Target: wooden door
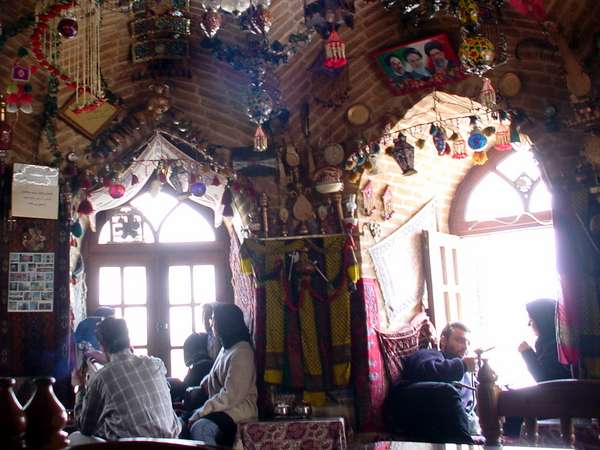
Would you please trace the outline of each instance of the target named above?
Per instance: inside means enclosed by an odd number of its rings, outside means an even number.
[[[424,230],[423,235],[427,290],[428,294],[428,309],[430,318],[438,331],[451,321],[465,321],[463,299],[464,289],[460,275],[461,271],[460,250],[461,239],[457,236],[439,232],[433,232]]]

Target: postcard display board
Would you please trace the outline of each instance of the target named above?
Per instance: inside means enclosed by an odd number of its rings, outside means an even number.
[[[48,312],[53,310],[54,288],[54,253],[25,253],[11,252],[9,256],[8,312],[34,312],[39,311]]]

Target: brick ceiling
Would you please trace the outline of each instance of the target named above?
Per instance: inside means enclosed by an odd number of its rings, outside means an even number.
[[[343,29],[341,35],[346,43],[350,64],[350,100],[340,109],[327,109],[312,105],[313,137],[321,141],[339,141],[370,131],[350,129],[342,118],[345,107],[360,100],[368,105],[376,118],[391,110],[404,111],[422,96],[392,97],[374,69],[370,56],[376,50],[435,32],[448,32],[456,45],[458,28],[454,22],[434,21],[417,30],[401,29],[397,17],[383,9],[378,2],[366,3],[358,0],[355,30]],[[192,37],[192,78],[173,78],[175,106],[183,111],[204,131],[209,141],[231,146],[251,144],[253,129],[245,114],[245,79],[226,64],[217,61],[200,46],[202,38],[198,27],[194,25]],[[140,69],[129,62],[130,39],[127,29],[128,17],[120,12],[108,11],[103,20],[101,57],[103,73],[110,87],[124,98],[127,106],[139,103],[148,89],[149,81],[134,81],[134,73]],[[535,55],[519,62],[515,60],[490,74],[493,81],[509,70],[518,73],[524,83],[524,94],[513,101],[539,113],[549,101],[558,105],[561,113],[567,111],[562,65],[557,55],[542,59]],[[549,17],[560,24],[577,53],[586,57],[595,51],[593,37],[600,29],[600,2],[593,0],[546,0]],[[298,117],[299,105],[310,95],[311,87],[310,73],[306,71],[324,43],[316,37],[314,42],[294,57],[290,63],[278,69],[283,98],[292,115],[290,137],[298,136],[299,122]],[[34,115],[20,116],[15,124],[14,146],[17,154],[15,159],[30,160],[39,139],[45,80],[43,73],[34,76]],[[302,0],[274,0],[272,5],[273,23],[271,38],[284,40],[302,19]],[[511,54],[518,40],[527,37],[545,37],[539,25],[507,8],[504,29],[508,34]],[[3,86],[9,81],[9,68],[19,46],[27,44],[29,36],[25,33],[9,40],[1,56],[0,77]],[[58,120],[58,133],[62,151],[82,151],[89,141]],[[5,24],[33,9],[34,1],[1,1],[0,18]],[[448,87],[448,92],[474,96],[480,87],[480,80],[474,78]],[[227,27],[222,33],[226,39],[236,39],[236,27]],[[67,100],[69,93],[61,89],[59,105]],[[194,7],[192,21],[197,20],[199,11]]]

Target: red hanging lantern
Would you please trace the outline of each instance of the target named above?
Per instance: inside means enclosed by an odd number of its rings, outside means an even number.
[[[263,152],[267,150],[268,146],[267,136],[266,135],[261,125],[260,124],[256,130],[254,138],[254,151],[259,152]]]
[[[330,34],[327,42],[325,46],[325,57],[324,66],[330,69],[337,69],[345,66],[348,62],[346,58],[345,51],[345,45],[342,41],[338,33],[333,29]]]
[[[507,151],[512,149],[512,145],[510,141],[510,129],[506,125],[500,124],[496,131],[496,136],[495,149],[499,151]]]

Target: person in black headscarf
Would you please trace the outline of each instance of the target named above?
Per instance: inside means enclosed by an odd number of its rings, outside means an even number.
[[[537,299],[527,304],[526,307],[530,319],[529,323],[534,333],[537,337],[535,344],[535,350],[531,348],[527,342],[523,342],[519,345],[518,349],[526,363],[529,371],[533,377],[537,382],[567,378],[571,378],[571,372],[569,367],[560,363],[558,358],[555,321],[556,315],[557,301],[549,299]]]
[[[533,378],[538,382],[567,378],[571,378],[571,372],[569,367],[560,363],[558,357],[555,320],[556,316],[557,301],[550,299],[537,299],[527,304],[526,308],[529,315],[529,324],[537,337],[534,351],[525,340],[520,344],[518,348]],[[523,417],[507,417],[503,428],[505,437],[519,437],[521,426]]]

